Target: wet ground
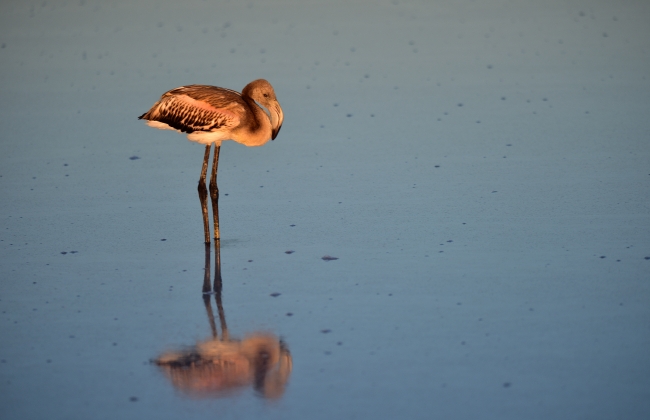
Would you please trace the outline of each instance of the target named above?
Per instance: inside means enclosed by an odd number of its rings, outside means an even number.
[[[0,7],[0,122],[0,416],[4,419],[171,418],[358,418],[641,419],[650,416],[650,123],[646,115],[650,101],[650,8],[645,2],[421,1],[313,2],[106,2],[76,1],[4,2]],[[260,76],[272,82],[286,118],[278,139],[258,149],[225,142],[219,165],[222,293],[203,296],[205,262],[200,205],[196,189],[204,149],[176,133],[154,130],[136,120],[169,88],[197,82],[238,89]]]

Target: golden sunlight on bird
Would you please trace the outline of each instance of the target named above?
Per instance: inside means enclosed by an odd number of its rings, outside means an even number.
[[[283,112],[270,83],[262,78],[248,83],[240,93],[226,88],[204,85],[192,85],[179,87],[164,93],[151,109],[137,118],[146,120],[148,125],[160,129],[168,129],[186,133],[189,140],[206,145],[203,164],[198,188],[203,210],[204,238],[206,243],[210,243],[210,236],[207,212],[207,194],[205,181],[210,154],[211,144],[215,144],[212,169],[209,189],[213,205],[214,239],[220,238],[218,219],[214,210],[215,201],[219,199],[216,178],[221,141],[232,140],[247,146],[262,146],[270,140],[274,140],[280,131],[284,118]]]

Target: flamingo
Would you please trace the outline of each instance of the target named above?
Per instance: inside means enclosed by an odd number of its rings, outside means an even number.
[[[163,94],[150,110],[137,118],[145,120],[149,126],[160,129],[168,129],[186,133],[189,140],[206,145],[202,169],[199,181],[198,190],[202,205],[205,243],[210,243],[207,203],[206,176],[212,144],[215,144],[209,189],[213,208],[214,240],[220,239],[218,215],[214,210],[219,196],[216,178],[221,142],[225,140],[232,140],[250,147],[261,146],[277,137],[283,123],[284,115],[273,88],[269,82],[261,78],[251,82],[245,86],[241,93],[225,88],[206,85],[191,85],[178,87]]]

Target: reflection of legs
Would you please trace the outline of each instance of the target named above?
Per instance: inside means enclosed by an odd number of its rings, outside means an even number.
[[[219,315],[222,332],[222,340],[228,340],[228,333],[222,301],[222,281],[221,272],[220,249],[219,212],[218,203],[219,193],[217,183],[217,174],[220,145],[215,144],[209,190],[212,205],[215,245],[215,273],[213,291]],[[212,331],[213,337],[217,338],[218,334],[209,295],[211,290],[210,283],[210,276],[211,272],[210,261],[210,238],[207,203],[207,190],[205,182],[209,160],[211,145],[207,145],[205,152],[201,175],[198,188],[199,196],[201,201],[203,217],[205,245],[205,268],[203,288],[203,298]]]
[[[209,160],[211,145],[207,145],[205,151],[203,164],[198,186],[198,192],[201,203],[203,219],[204,233],[204,242],[209,245],[210,241],[210,237],[208,217],[207,198],[206,177]]]
[[[217,338],[218,334],[215,321],[213,312],[210,300],[211,282],[210,283],[211,267],[210,265],[211,261],[210,256],[211,248],[210,250],[211,245],[209,243],[205,243],[205,261],[204,272],[203,295],[203,299],[207,314],[210,325],[213,338]]]
[[[222,289],[221,267],[220,254],[220,239],[215,239],[215,267],[214,285],[213,289],[215,293],[220,294]]]
[[[205,243],[205,251],[204,274],[204,280],[202,290],[203,294],[209,294],[211,291],[211,266],[210,251],[211,253],[210,247],[210,243]]]
[[[215,272],[214,285],[213,289],[215,294],[215,300],[216,302],[220,320],[220,324],[222,331],[222,339],[227,341],[229,338],[228,333],[222,301],[222,281],[221,272],[220,249],[220,239],[215,239]]]
[[[220,146],[219,144],[215,144],[211,176],[209,188],[212,203],[213,213],[214,236],[215,240],[220,238],[219,223],[218,204],[219,192],[217,184],[217,174]]]

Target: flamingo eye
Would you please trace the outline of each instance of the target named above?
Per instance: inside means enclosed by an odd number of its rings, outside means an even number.
[[[269,96],[268,93],[264,93],[263,95],[264,97],[268,97]]]

